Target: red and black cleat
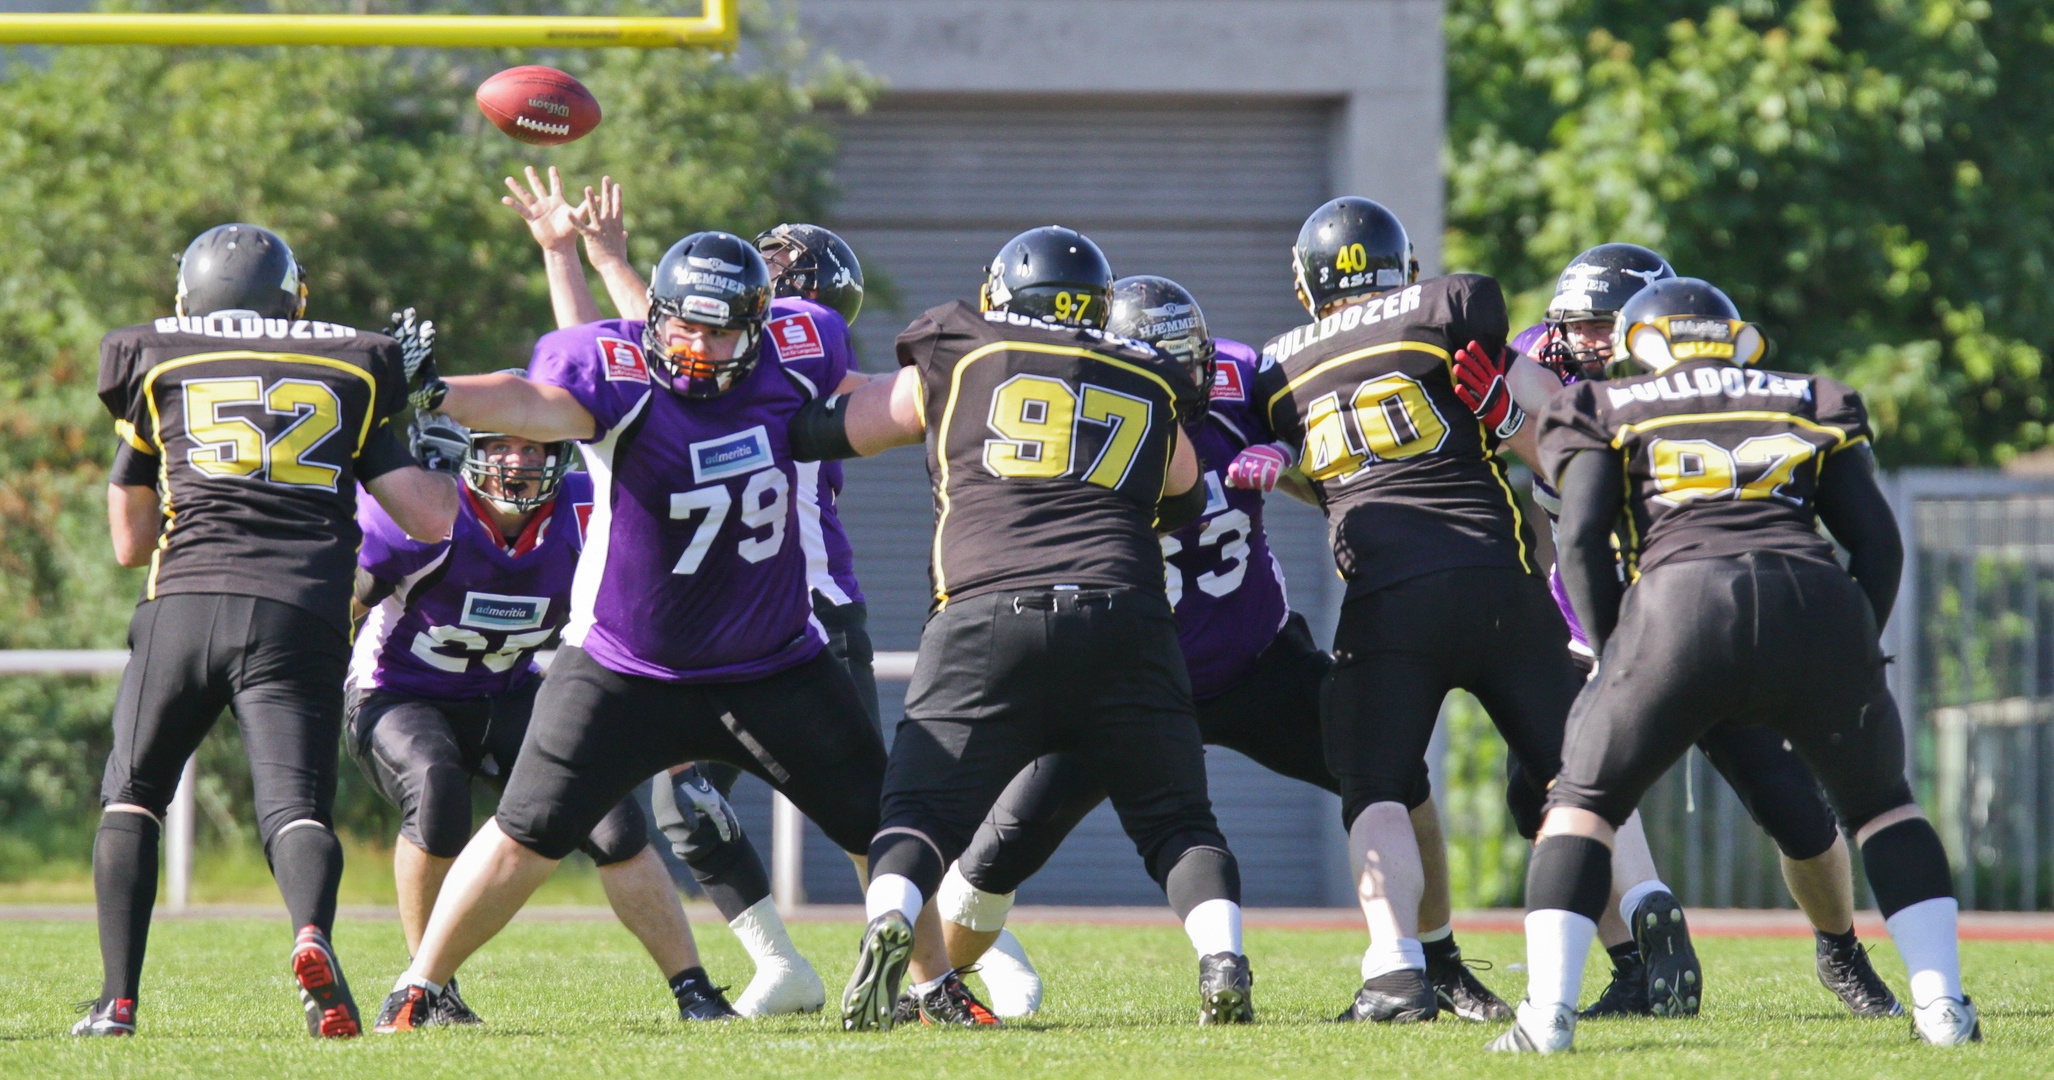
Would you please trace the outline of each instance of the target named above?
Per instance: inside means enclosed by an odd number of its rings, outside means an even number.
[[[922,1023],[930,1025],[981,1026],[1000,1026],[1001,1020],[976,997],[963,982],[958,972],[950,972],[939,986],[918,998],[917,1005]]]
[[[310,1035],[317,1038],[355,1037],[362,1033],[360,1017],[337,959],[325,935],[314,925],[300,928],[291,957],[291,970],[299,986]]]

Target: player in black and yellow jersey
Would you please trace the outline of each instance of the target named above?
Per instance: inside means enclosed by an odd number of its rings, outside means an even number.
[[[1916,1034],[1943,1046],[1980,1039],[1975,1009],[1961,989],[1951,877],[1942,844],[1908,790],[1901,721],[1885,683],[1878,634],[1894,603],[1904,555],[1897,523],[1874,479],[1866,412],[1859,395],[1833,379],[1762,371],[1751,366],[1765,350],[1762,336],[1718,289],[1698,279],[1676,278],[1647,285],[1618,311],[1611,382],[1578,382],[1551,399],[1539,433],[1542,467],[1561,493],[1560,566],[1565,588],[1600,660],[1589,689],[1577,701],[1527,879],[1528,996],[1496,1050],[1553,1052],[1571,1048],[1576,994],[1598,914],[1607,900],[1612,835],[1652,783],[1694,743],[1721,727],[1760,725],[1781,733],[1819,777],[1840,820],[1853,831],[1881,913],[1909,972]],[[1845,570],[1817,527],[1822,521],[1850,556]]]
[[[1316,320],[1267,343],[1253,392],[1281,443],[1243,451],[1243,458],[1293,457],[1330,518],[1333,553],[1347,585],[1322,711],[1328,767],[1338,776],[1371,942],[1363,986],[1342,1019],[1411,1022],[1437,1017],[1416,919],[1424,876],[1408,812],[1426,798],[1415,781],[1444,697],[1458,687],[1476,694],[1534,783],[1517,815],[1527,836],[1537,826],[1541,789],[1558,765],[1562,724],[1581,681],[1569,660],[1567,633],[1533,557],[1533,539],[1495,450],[1520,432],[1522,416],[1500,386],[1487,422],[1457,395],[1454,355],[1474,343],[1495,357],[1507,338],[1507,310],[1495,279],[1463,273],[1419,283],[1409,240],[1398,218],[1372,200],[1348,197],[1331,201],[1307,219],[1294,250],[1299,298]],[[1259,473],[1237,458],[1228,482],[1247,487]]]
[[[889,1027],[911,944],[912,923],[1005,785],[1029,762],[1052,750],[1073,751],[1106,790],[1155,881],[1162,885],[1200,955],[1201,1024],[1252,1020],[1248,966],[1241,949],[1238,868],[1210,811],[1200,736],[1166,585],[1159,535],[1197,517],[1206,503],[1195,454],[1179,432],[1178,415],[1202,406],[1197,387],[1179,363],[1155,347],[1103,332],[1112,270],[1094,243],[1070,230],[1046,226],[1005,244],[988,269],[979,310],[959,301],[926,312],[897,338],[900,373],[804,411],[792,430],[802,456],[844,457],[924,440],[938,510],[931,567],[934,601],[885,780],[882,826],[870,849],[869,928],[842,1003],[845,1028]]]
[[[297,933],[290,962],[313,1036],[358,1035],[359,1019],[329,942],[343,855],[331,826],[356,548],[356,486],[363,482],[408,532],[425,541],[445,536],[457,510],[454,483],[418,467],[387,420],[406,404],[406,351],[394,337],[306,319],[302,272],[284,242],[265,229],[236,223],[213,228],[192,242],[180,263],[176,315],[109,333],[103,341],[98,392],[120,435],[109,493],[110,530],[119,562],[150,567],[128,637],[132,654],[118,692],[94,861],[105,983],[77,1034],[130,1034],[157,877],[161,823],[187,761],[224,707],[233,708],[251,765],[260,837]],[[417,350],[432,340],[432,326],[407,329]]]

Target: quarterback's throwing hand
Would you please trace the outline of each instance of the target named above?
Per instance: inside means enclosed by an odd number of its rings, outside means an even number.
[[[1511,395],[1506,379],[1514,354],[1502,348],[1494,353],[1473,340],[1468,346],[1457,350],[1454,360],[1455,394],[1498,439],[1510,438],[1524,423],[1526,415]]]
[[[1269,492],[1274,490],[1283,471],[1292,465],[1292,455],[1280,444],[1261,444],[1248,447],[1239,453],[1229,465],[1226,475],[1228,485],[1236,488],[1253,489]]]

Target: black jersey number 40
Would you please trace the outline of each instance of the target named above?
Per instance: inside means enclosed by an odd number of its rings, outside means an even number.
[[[1444,442],[1450,428],[1419,381],[1410,375],[1394,372],[1362,382],[1344,402],[1342,391],[1330,392],[1312,401],[1307,411],[1304,471],[1312,480],[1346,479],[1372,461],[1395,461],[1437,451]]]
[[[984,464],[993,475],[1016,479],[1076,476],[1086,482],[1117,489],[1127,477],[1151,427],[1153,407],[1149,401],[1085,382],[1074,388],[1064,380],[1044,375],[1020,374],[1006,380],[992,394],[987,424],[994,437],[985,440]]]

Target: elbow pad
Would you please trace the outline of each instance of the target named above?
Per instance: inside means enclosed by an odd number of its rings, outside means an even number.
[[[807,402],[791,420],[788,430],[788,437],[794,458],[800,461],[840,460],[860,456],[850,443],[847,431],[847,405],[850,398],[845,394],[834,394]]]
[[[1200,481],[1181,494],[1165,496],[1158,504],[1156,528],[1159,534],[1172,532],[1198,519],[1203,513],[1207,503],[1206,485]]]

